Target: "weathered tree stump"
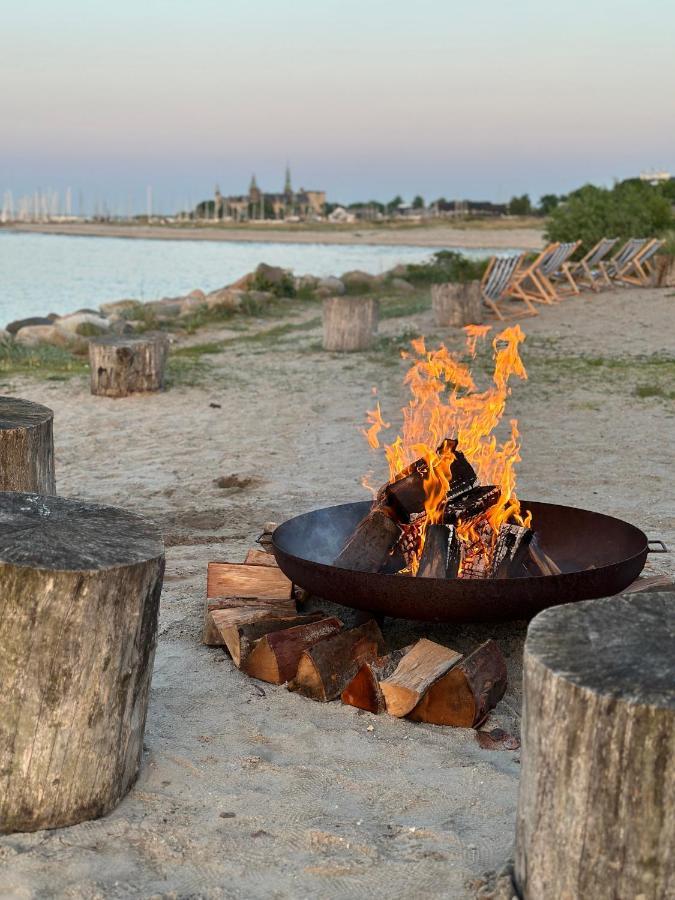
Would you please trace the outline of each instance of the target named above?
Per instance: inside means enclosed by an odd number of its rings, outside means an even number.
[[[656,900],[672,895],[675,887],[675,814],[672,801],[675,767],[675,592],[638,594],[559,606],[540,613],[529,626],[524,658],[524,698],[521,781],[517,821],[516,880],[525,900],[600,900],[629,897]]]
[[[0,491],[32,491],[49,495],[55,494],[54,452],[53,441],[53,411],[44,406],[18,398],[0,397]]]
[[[169,345],[166,335],[146,335],[142,337],[121,337],[115,336],[99,338],[90,342],[89,353],[91,394],[112,397],[123,397],[132,393],[156,391],[162,390],[164,386],[164,374]]]
[[[435,324],[439,327],[451,326],[460,327],[471,324],[481,324],[483,320],[483,311],[479,281],[465,283],[454,283],[434,284],[431,289],[432,303]]]
[[[372,345],[374,336],[378,329],[379,301],[372,297],[359,297],[339,296],[324,299],[323,304],[323,350],[343,352],[359,351],[369,349]]]
[[[26,493],[0,494],[0,833],[65,826],[101,816],[113,809],[133,784],[140,765],[148,697],[155,648],[158,609],[164,565],[163,544],[158,529],[148,521],[118,509]]]

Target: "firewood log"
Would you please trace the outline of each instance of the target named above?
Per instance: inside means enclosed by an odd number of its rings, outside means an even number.
[[[456,524],[460,519],[465,522],[478,516],[497,503],[502,492],[496,485],[475,486],[465,494],[448,502],[444,512],[444,523],[452,525]]]
[[[242,665],[243,670],[250,676],[269,683],[282,684],[288,681],[296,675],[300,658],[303,652],[318,643],[338,633],[344,624],[337,618],[321,616],[318,620],[304,623],[282,630],[274,631],[266,634],[259,639]]]
[[[256,619],[254,622],[246,623],[239,622],[233,625],[221,625],[218,629],[225,645],[235,665],[240,669],[253,649],[254,644],[267,634],[271,632],[280,631],[318,621],[326,617],[322,611],[305,615],[298,614],[279,617],[275,614]]]
[[[535,532],[528,546],[529,560],[525,563],[532,574],[545,575],[556,575],[561,574],[561,570],[551,558],[543,549]]]
[[[432,684],[409,715],[410,720],[433,724],[463,727],[477,727],[505,694],[507,683],[506,664],[497,644],[492,640],[488,640]]]
[[[440,578],[456,578],[460,559],[460,551],[455,529],[452,525],[434,524],[427,527],[425,537],[425,541],[417,573],[417,577]]]
[[[462,659],[462,654],[427,639],[420,639],[413,647],[411,651],[402,658],[394,672],[379,683],[385,698],[387,712],[398,717],[403,717],[412,711],[430,687]]]
[[[409,466],[399,478],[384,488],[385,501],[395,509],[401,521],[408,522],[411,514],[423,512],[426,495],[424,481],[429,471],[427,463],[421,458]],[[462,452],[457,450],[457,442],[453,439],[446,439],[437,449],[437,454],[441,457],[444,453],[453,452],[454,458],[450,467],[451,482],[448,489],[447,498],[449,502],[468,493],[476,483],[477,474]]]
[[[364,661],[373,660],[384,654],[385,648],[384,640],[377,624],[372,620],[355,628],[345,630],[323,640],[301,653],[295,678],[287,684],[289,690],[296,691],[312,699],[325,702],[337,698],[352,679]]]
[[[278,565],[273,554],[263,550],[259,550],[255,548],[248,549],[244,562],[245,565],[257,565],[261,566],[274,567],[278,568]]]
[[[529,529],[515,524],[503,524],[500,528],[492,563],[492,577],[497,578],[525,576],[524,563],[529,556],[528,546],[534,533]]]
[[[400,528],[393,520],[387,510],[381,507],[374,507],[361,521],[334,562],[335,566],[359,571],[376,573],[385,568],[400,536]]]
[[[394,650],[384,657],[380,657],[370,662],[363,663],[354,677],[341,693],[341,699],[343,703],[378,714],[385,711],[386,707],[385,699],[380,686],[380,682],[391,675],[395,670],[403,657],[412,650],[412,644],[398,650]]]

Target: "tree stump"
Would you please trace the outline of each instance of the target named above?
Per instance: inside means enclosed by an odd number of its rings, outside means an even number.
[[[329,351],[347,352],[367,350],[371,347],[378,327],[379,303],[376,298],[339,296],[324,299],[323,304],[323,349]]]
[[[0,397],[0,491],[33,491],[48,495],[55,494],[54,452],[53,443],[53,411],[44,406],[18,398]]]
[[[136,392],[162,391],[164,384],[164,373],[168,352],[168,338],[164,335],[146,335],[142,337],[121,337],[115,336],[99,338],[91,341],[89,345],[90,381],[92,394],[113,397],[123,397]]]
[[[148,521],[118,509],[29,493],[0,494],[0,833],[66,826],[101,816],[115,807],[132,785],[139,769],[156,637],[158,609],[164,565],[163,543],[158,529]]]
[[[651,900],[672,896],[675,885],[675,813],[672,802],[675,766],[675,593],[653,592],[558,606],[540,613],[529,625],[524,657],[524,697],[521,780],[517,822],[516,881],[525,900],[605,900],[630,897]]]
[[[483,320],[483,312],[481,294],[479,282],[475,281],[467,283],[456,283],[434,284],[431,289],[432,303],[435,324],[439,327],[451,326],[460,327],[471,324],[481,324]]]

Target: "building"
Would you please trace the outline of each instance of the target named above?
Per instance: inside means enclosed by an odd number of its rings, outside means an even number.
[[[292,186],[290,170],[287,166],[284,189],[281,193],[270,193],[261,191],[253,174],[247,195],[235,196],[223,196],[216,186],[214,197],[213,211],[215,219],[240,221],[269,219],[274,220],[294,219],[298,220],[322,218],[324,214],[326,198],[325,191],[300,189],[296,192]]]
[[[671,174],[666,171],[650,170],[641,172],[639,176],[640,180],[654,185],[671,181]]]

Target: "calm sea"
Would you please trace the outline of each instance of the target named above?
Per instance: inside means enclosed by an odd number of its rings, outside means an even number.
[[[292,269],[296,274],[337,275],[356,268],[377,274],[401,262],[419,262],[429,258],[433,249],[405,246],[381,246],[151,240],[29,234],[0,231],[0,327],[13,319],[50,313],[62,314],[84,307],[97,308],[101,302],[125,298],[148,300],[183,295],[196,288],[208,291],[222,287],[255,268],[262,261]],[[490,255],[492,250],[459,251],[475,257]]]

